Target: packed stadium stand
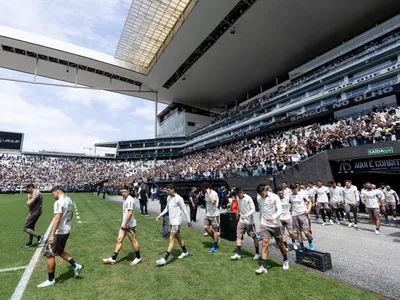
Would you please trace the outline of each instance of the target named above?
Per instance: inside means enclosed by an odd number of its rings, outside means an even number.
[[[316,64],[301,71],[288,72],[290,79],[217,115],[208,111],[177,103],[170,104],[158,117],[159,134],[155,139],[120,141],[95,144],[98,146],[116,148],[116,159],[108,159],[77,157],[54,157],[35,155],[2,155],[1,160],[0,186],[3,190],[10,186],[16,186],[26,182],[32,182],[42,187],[48,187],[61,182],[69,186],[83,186],[107,180],[120,183],[142,180],[183,180],[203,178],[221,178],[239,176],[253,176],[275,174],[324,150],[390,141],[400,141],[400,112],[396,95],[399,91],[400,65],[400,29],[396,27],[384,34],[376,34],[376,38],[321,64]]]

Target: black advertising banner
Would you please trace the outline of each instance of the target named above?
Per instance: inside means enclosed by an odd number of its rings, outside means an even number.
[[[346,161],[339,163],[338,172],[341,173],[356,173],[374,171],[400,171],[400,156],[390,158],[383,158],[385,157],[369,159],[362,160]]]
[[[16,151],[20,151],[22,150],[24,134],[20,133],[6,132],[1,132],[0,130],[0,150]]]

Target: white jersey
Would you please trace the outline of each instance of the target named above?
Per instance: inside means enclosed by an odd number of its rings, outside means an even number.
[[[70,233],[71,229],[71,222],[73,214],[72,201],[69,197],[68,198],[67,196],[63,198],[59,198],[54,204],[54,214],[61,214],[61,217],[59,225],[55,233],[56,234],[66,234]]]
[[[378,200],[381,199],[381,193],[383,192],[376,190],[366,190],[361,193],[361,197],[365,199],[365,204],[366,208],[379,208],[379,204]]]
[[[284,196],[290,196],[292,193],[291,189],[287,188],[286,188],[282,191],[284,192]]]
[[[122,225],[124,225],[125,221],[129,211],[131,211],[133,212],[135,206],[135,200],[132,196],[128,195],[128,197],[124,200],[123,205],[123,216]],[[126,225],[128,228],[135,227],[136,225],[136,221],[134,217],[134,215],[132,212],[132,214]]]
[[[262,197],[258,194],[257,200],[259,208],[261,225],[267,226],[270,227],[280,227],[281,223],[279,218],[282,213],[282,208],[280,199],[277,195],[270,192],[269,192],[267,197]],[[271,218],[275,220],[272,223],[267,220]]]
[[[344,187],[342,191],[345,204],[351,204],[355,205],[359,200],[360,196],[359,192],[356,186],[352,185],[349,187]]]
[[[337,187],[333,187],[329,188],[330,194],[330,198],[332,202],[343,202],[343,188],[341,187],[335,186]]]
[[[215,217],[219,216],[218,206],[219,200],[218,194],[213,189],[211,192],[211,195],[216,201],[213,205],[210,200],[207,192],[205,193],[206,211],[206,216],[209,217]]]
[[[296,194],[292,194],[289,198],[289,202],[291,205],[292,212],[292,216],[296,216],[303,215],[307,210],[308,209],[306,203],[307,203],[311,200],[303,193],[298,193],[295,195]]]
[[[330,192],[328,188],[324,186],[319,187],[321,188],[316,188],[315,191],[315,195],[317,203],[328,203],[328,196],[327,196]]]
[[[291,194],[289,196],[285,196],[282,198],[280,198],[282,209],[282,213],[280,217],[281,220],[288,220],[292,218],[290,211],[291,206],[289,202],[289,198]]]
[[[386,190],[384,191],[385,197],[385,202],[388,203],[393,203],[400,200],[399,199],[399,198],[396,192],[397,191],[395,191],[391,189],[392,190]]]
[[[309,199],[313,201],[315,200],[316,188],[314,185],[313,187],[309,188],[311,187],[307,187],[308,195]]]
[[[310,192],[308,190],[304,189],[300,189],[298,192],[299,194],[303,194],[306,198],[310,199]]]
[[[385,200],[385,195],[383,190],[381,189],[376,190],[380,193],[380,198],[381,200]]]
[[[167,201],[167,205],[164,210],[160,215],[161,218],[164,215],[168,212],[169,212],[169,219],[170,225],[181,225],[182,223],[182,212],[184,213],[186,218],[189,223],[190,221],[190,217],[186,209],[183,198],[180,195],[176,194],[173,196],[168,196]]]
[[[246,216],[246,219],[239,218],[241,219],[238,221],[247,225],[253,225],[254,223],[254,213],[256,212],[255,207],[253,200],[249,195],[245,194],[244,194],[243,198],[238,198],[238,207],[240,216]]]

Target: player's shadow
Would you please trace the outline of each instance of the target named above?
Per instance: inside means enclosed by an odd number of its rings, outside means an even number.
[[[62,273],[56,278],[55,279],[57,283],[62,283],[68,280],[74,279],[72,280],[77,280],[84,279],[80,276],[79,276],[76,278],[74,278],[74,274],[73,270],[75,270],[70,266],[66,272]]]
[[[203,247],[206,248],[211,248],[212,247],[214,243],[210,240],[211,241],[203,241],[202,244],[203,242]]]
[[[117,263],[125,261],[132,261],[136,258],[136,254],[132,252],[130,253],[124,257],[120,258],[117,262]]]
[[[400,232],[394,232],[396,233],[392,233],[387,236],[399,237],[400,239]]]

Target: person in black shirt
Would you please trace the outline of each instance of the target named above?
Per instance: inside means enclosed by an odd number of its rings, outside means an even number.
[[[144,183],[141,187],[139,194],[140,200],[140,207],[141,213],[142,215],[146,215],[148,216],[147,204],[149,196],[148,195],[147,187]]]
[[[190,208],[190,216],[191,222],[196,222],[197,211],[198,207],[198,197],[196,193],[196,187],[192,187],[190,194],[189,192]]]
[[[163,215],[162,234],[163,238],[167,240],[168,239],[169,239],[168,229],[169,225],[169,212],[167,212],[167,213]],[[159,199],[161,212],[163,212],[167,205],[167,201],[168,195],[167,193],[164,189],[159,191],[159,196],[158,194]]]

